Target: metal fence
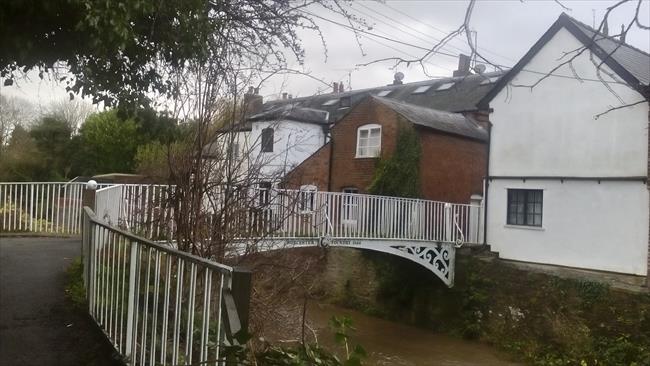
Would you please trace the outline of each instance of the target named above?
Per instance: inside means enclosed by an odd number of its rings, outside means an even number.
[[[216,190],[210,193],[210,202],[218,202],[205,210],[202,220],[206,226],[218,226],[237,233],[233,238],[245,235],[249,238],[271,237],[280,238],[317,237],[381,239],[477,243],[482,243],[482,206],[416,199],[308,190],[237,188],[238,199],[219,199],[225,190]],[[82,196],[85,183],[0,183],[0,221],[2,231],[24,231],[50,233],[79,234],[81,227]],[[95,211],[101,219],[149,239],[171,241],[175,235],[174,206],[170,199],[175,192],[175,186],[130,184],[114,185],[103,184],[97,189]],[[231,203],[228,207],[219,207],[219,201]]]
[[[82,197],[85,183],[63,183],[59,182],[45,183],[20,183],[0,182],[0,232],[32,232],[62,234],[79,234],[81,230]]]
[[[258,214],[238,218],[248,220],[247,227],[266,226],[261,232],[266,232],[268,236],[289,238],[304,237],[330,236],[334,238],[348,238],[402,240],[420,240],[424,241],[481,243],[480,233],[482,214],[482,205],[461,204],[436,201],[360,194],[291,190],[272,190],[268,193],[272,196],[268,204],[259,206]]]
[[[117,350],[123,355],[130,365],[221,365],[223,345],[235,343],[234,336],[238,331],[247,329],[251,277],[250,272],[220,264],[161,245],[116,228],[96,218],[93,212],[86,206],[84,217],[83,243],[84,279],[90,313]]]

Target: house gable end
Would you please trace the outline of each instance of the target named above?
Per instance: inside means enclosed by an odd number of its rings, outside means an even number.
[[[494,86],[477,104],[478,109],[488,109],[490,103],[512,80],[540,51],[557,33],[560,29],[564,28],[572,34],[582,44],[591,51],[620,77],[634,89],[647,99],[650,92],[650,88],[646,85],[644,85],[635,77],[596,43],[593,38],[584,33],[567,14],[562,13],[556,21],[529,50]]]

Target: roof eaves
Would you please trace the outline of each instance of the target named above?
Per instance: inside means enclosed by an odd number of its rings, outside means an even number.
[[[512,79],[541,49],[563,26],[566,29],[588,48],[594,52],[608,66],[622,78],[632,87],[645,96],[648,92],[648,87],[643,84],[613,58],[608,55],[594,40],[582,31],[572,18],[563,12],[555,22],[516,64],[513,68],[508,71],[494,86],[476,105],[480,108],[488,108],[490,102]],[[595,35],[599,34],[595,29]]]
[[[617,61],[611,54],[607,52],[595,41],[600,33],[594,30],[594,34],[593,38],[588,35],[576,24],[574,19],[563,13],[560,17],[564,19],[566,29],[570,32],[586,46],[590,50],[617,74],[633,88],[642,94],[646,86],[642,83]]]
[[[451,131],[446,129],[434,127],[433,126],[413,121],[410,116],[397,108],[394,107],[395,104],[399,104],[418,109],[429,109],[434,110],[433,108],[422,107],[403,102],[398,101],[383,97],[369,96],[374,100],[378,101],[413,124],[413,125],[447,134],[480,141],[487,141],[488,137],[487,134],[474,119],[468,116],[463,116],[461,117],[473,124],[477,128],[476,133],[468,134],[470,133],[462,133],[458,131]],[[447,114],[457,114],[459,113],[439,110],[434,111]],[[483,137],[483,133],[478,131],[484,131],[485,135]]]

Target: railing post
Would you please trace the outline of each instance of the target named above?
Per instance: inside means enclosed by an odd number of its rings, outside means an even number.
[[[93,180],[89,180],[86,184],[83,194],[82,201],[82,206],[89,206],[96,214],[95,198],[97,187],[97,182]]]
[[[453,229],[454,231],[453,222],[453,218],[452,205],[449,203],[444,203],[444,242],[454,242],[453,235]]]
[[[135,326],[134,322],[136,289],[137,261],[137,254],[138,246],[135,242],[131,241],[129,261],[128,293],[127,314],[126,325],[127,323],[126,339],[125,352],[125,356],[129,361],[129,365],[133,364],[132,360],[133,348],[133,338]]]
[[[481,195],[475,194],[470,197],[470,212],[469,231],[469,235],[468,242],[483,243],[483,224],[482,220],[483,214],[483,204],[482,206],[483,198]]]
[[[231,283],[231,290],[237,310],[241,325],[241,329],[247,332],[249,323],[249,317],[250,301],[252,285],[252,272],[248,269],[241,267],[235,267],[232,274]]]

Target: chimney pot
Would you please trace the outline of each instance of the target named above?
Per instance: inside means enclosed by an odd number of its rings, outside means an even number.
[[[288,95],[288,93],[287,92],[283,92],[282,95],[282,99],[285,100],[287,99]]]
[[[344,91],[344,86],[343,82],[339,82],[339,93],[343,93],[345,90]]]
[[[254,94],[254,88],[251,86],[249,86],[247,94]]]
[[[338,84],[337,82],[333,82],[332,84],[333,88],[333,93],[338,93]]]
[[[255,87],[257,88],[254,88],[254,93],[255,95],[259,95],[259,88]]]
[[[466,76],[470,74],[470,63],[471,59],[470,56],[464,54],[460,54],[459,56],[458,69],[452,73],[454,77],[461,76]]]

